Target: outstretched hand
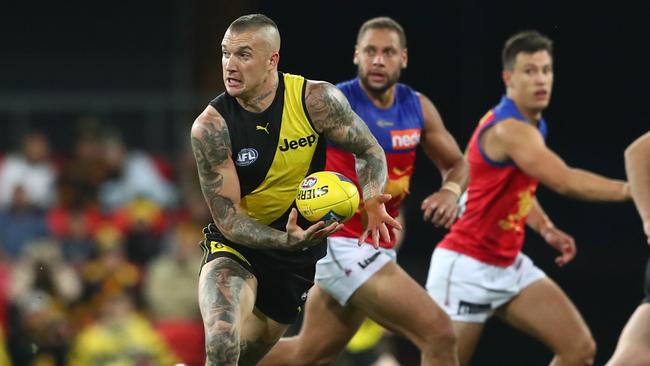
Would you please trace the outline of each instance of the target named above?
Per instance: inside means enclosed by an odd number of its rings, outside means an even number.
[[[421,208],[423,211],[423,217],[424,221],[431,221],[434,226],[441,227],[450,228],[456,219],[458,214],[458,197],[453,192],[443,189],[430,195],[422,201]]]
[[[372,236],[373,245],[376,249],[379,248],[380,235],[383,242],[390,242],[391,240],[388,225],[395,229],[402,230],[401,224],[395,219],[388,214],[385,207],[385,203],[389,201],[392,197],[390,194],[380,194],[369,199],[364,202],[364,208],[367,214],[368,219],[366,227],[358,241],[358,245],[362,245],[368,236]]]
[[[344,225],[335,221],[330,223],[322,221],[317,222],[306,229],[302,229],[297,223],[298,212],[297,212],[296,208],[292,208],[289,215],[286,227],[286,231],[289,236],[290,245],[289,250],[297,250],[313,246],[321,243],[324,238],[340,230]]]
[[[554,227],[544,229],[541,233],[540,233],[546,242],[561,253],[558,257],[555,258],[555,263],[560,267],[562,267],[572,260],[577,253],[577,250],[574,238],[566,233]]]

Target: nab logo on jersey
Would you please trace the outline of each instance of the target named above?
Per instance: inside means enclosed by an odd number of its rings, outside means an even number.
[[[255,162],[259,156],[257,151],[253,148],[243,148],[245,149],[241,149],[238,153],[236,162],[235,162],[237,166],[247,166]]]
[[[419,144],[420,140],[420,129],[407,129],[403,130],[395,130],[391,131],[391,142],[393,150],[406,150],[415,148]]]
[[[296,140],[289,140],[285,138],[283,141],[283,145],[279,146],[279,150],[283,152],[290,150],[294,150],[303,147],[307,146],[311,147],[316,141],[316,135],[312,134],[308,136],[300,138]]]

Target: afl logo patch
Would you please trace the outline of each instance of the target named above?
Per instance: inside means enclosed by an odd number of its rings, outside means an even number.
[[[307,189],[313,187],[318,181],[319,180],[315,177],[308,177],[304,179],[301,185],[301,189]]]
[[[253,163],[257,160],[258,156],[258,151],[253,148],[244,148],[239,151],[237,156],[236,165],[239,166],[247,166]]]

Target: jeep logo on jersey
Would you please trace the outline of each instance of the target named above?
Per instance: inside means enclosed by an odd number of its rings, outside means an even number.
[[[395,130],[391,131],[391,142],[393,150],[403,150],[415,148],[418,144],[420,140],[420,129],[408,129],[404,130]]]
[[[308,136],[300,138],[296,140],[289,140],[285,138],[283,141],[283,145],[279,146],[279,150],[285,152],[285,151],[298,149],[298,148],[307,146],[311,147],[316,141],[316,135],[312,134]]]
[[[253,148],[244,148],[239,151],[237,155],[236,165],[239,166],[247,166],[253,163],[257,160],[258,156],[258,151]]]
[[[302,190],[303,189],[307,189],[313,187],[318,181],[319,180],[315,177],[308,177],[304,179],[301,185]]]

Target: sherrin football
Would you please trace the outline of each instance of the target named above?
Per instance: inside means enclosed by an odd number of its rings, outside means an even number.
[[[296,199],[296,205],[299,212],[308,220],[312,222],[334,220],[342,223],[352,217],[358,208],[360,197],[357,189],[354,183],[349,179],[341,174],[329,171],[319,171],[308,176],[301,182]]]

